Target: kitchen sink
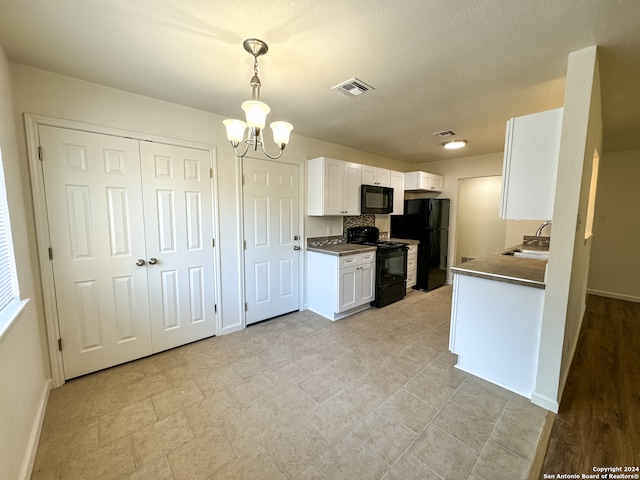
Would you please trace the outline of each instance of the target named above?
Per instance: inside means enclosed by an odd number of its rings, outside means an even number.
[[[502,255],[512,256],[520,258],[527,258],[544,260],[548,260],[549,256],[549,251],[533,250],[529,250],[516,248],[503,252]]]

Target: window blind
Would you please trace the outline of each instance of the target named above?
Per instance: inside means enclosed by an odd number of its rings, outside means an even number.
[[[2,153],[0,149],[0,312],[14,300],[18,300],[18,292],[13,249],[10,223],[8,207],[5,187],[4,170],[2,159]]]

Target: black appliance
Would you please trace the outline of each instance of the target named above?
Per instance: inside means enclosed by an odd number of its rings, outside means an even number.
[[[417,284],[412,288],[424,291],[429,291],[446,284],[448,252],[448,234],[450,203],[450,199],[420,199],[404,200],[404,215],[391,216],[391,237],[419,240],[417,259]]]
[[[375,300],[370,303],[375,307],[382,307],[401,299],[406,295],[407,259],[408,244],[395,242],[381,241],[379,237],[379,229],[375,227],[353,227],[347,229],[347,242],[357,244],[376,246],[376,263]]]
[[[393,188],[369,185],[361,185],[361,214],[390,214],[393,210]]]

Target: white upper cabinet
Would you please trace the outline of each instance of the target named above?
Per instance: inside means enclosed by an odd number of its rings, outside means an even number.
[[[413,172],[406,172],[404,175],[404,189],[407,191],[423,191],[442,192],[444,185],[444,179],[442,176],[420,171],[415,171]]]
[[[360,215],[360,203],[361,165],[325,157],[318,157],[308,161],[308,216],[329,216]]]
[[[515,220],[552,220],[560,142],[563,108],[556,109],[510,119],[507,123],[503,169],[502,197],[500,214],[501,218]]]
[[[390,170],[375,167],[366,165],[362,165],[362,184],[367,185],[385,186],[386,187],[390,186]]]
[[[404,206],[404,173],[394,171],[390,171],[390,187],[394,188],[393,205],[393,210],[392,215],[402,215]]]

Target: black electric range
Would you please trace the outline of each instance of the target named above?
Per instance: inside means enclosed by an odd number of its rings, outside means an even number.
[[[403,243],[386,241],[380,239],[378,227],[352,227],[347,229],[347,243],[376,246],[376,293],[375,300],[371,302],[372,306],[380,308],[403,298],[406,294],[407,260],[408,245]]]

